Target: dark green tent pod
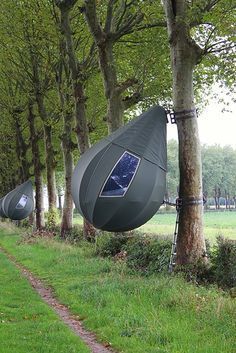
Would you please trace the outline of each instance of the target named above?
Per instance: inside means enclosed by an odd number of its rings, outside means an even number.
[[[2,200],[1,209],[5,215],[7,217],[13,220],[21,220],[29,216],[32,212],[34,208],[33,194],[33,190],[32,183],[30,180],[26,182],[17,187],[6,195]]]
[[[146,222],[156,213],[163,201],[166,188],[167,151],[166,146],[166,126],[167,120],[165,110],[159,106],[155,106],[109,136],[100,141],[82,155],[74,171],[72,181],[72,194],[74,202],[81,215],[97,228],[117,232],[130,230],[138,227]]]
[[[0,217],[4,218],[8,218],[7,217],[3,211],[2,206],[2,204],[4,197],[0,199]]]

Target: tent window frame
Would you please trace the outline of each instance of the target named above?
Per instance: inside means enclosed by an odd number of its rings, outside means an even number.
[[[15,207],[15,209],[24,209],[26,207],[29,197],[27,195],[23,194],[22,195],[20,199]]]
[[[126,150],[120,157],[112,169],[105,181],[102,187],[100,192],[99,197],[110,198],[124,197],[129,189],[137,173],[141,160],[141,158],[134,154]],[[138,162],[132,177],[125,191],[122,195],[102,195],[104,189],[106,185],[114,170],[119,163],[121,161],[125,154],[128,154],[134,157],[138,160]]]

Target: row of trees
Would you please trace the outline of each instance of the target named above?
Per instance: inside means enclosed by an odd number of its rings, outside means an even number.
[[[170,91],[168,87],[170,82],[169,64],[167,60],[167,43],[165,30],[156,26],[153,22],[161,7],[150,2],[145,11],[141,2],[109,1],[99,5],[94,1],[88,1],[82,4],[77,1],[66,0],[62,1],[33,1],[25,0],[10,3],[6,1],[1,3],[1,102],[3,126],[1,133],[7,141],[1,140],[7,152],[2,160],[1,183],[2,193],[21,181],[33,175],[35,179],[36,195],[36,224],[39,229],[44,227],[44,209],[42,195],[43,175],[46,174],[50,211],[56,207],[56,184],[55,171],[63,168],[65,177],[65,200],[63,211],[61,231],[62,235],[72,228],[71,176],[73,169],[73,156],[76,160],[90,145],[90,141],[94,142],[106,134],[115,130],[123,124],[124,113],[141,101],[140,107],[149,105],[159,100],[166,101],[170,98]],[[85,222],[84,231],[86,236],[95,230]],[[157,53],[154,49],[156,45],[152,39],[160,41],[161,52]],[[162,83],[152,79],[158,73]],[[152,33],[142,32],[151,27]]]
[[[220,198],[224,198],[226,208],[230,208],[232,204],[236,209],[236,150],[229,146],[222,147],[218,145],[209,146],[204,144],[201,149],[202,153],[203,181],[203,191],[206,202],[208,203],[213,199],[216,210],[220,208]],[[178,164],[177,160],[178,158],[178,146],[177,141],[171,140],[168,144],[168,165],[167,188],[167,192],[166,197],[168,198],[175,199],[178,194],[179,181]]]
[[[109,132],[115,131],[132,113],[158,102],[167,106],[171,104],[171,68],[173,75],[173,104],[175,111],[192,111],[188,119],[178,119],[180,170],[180,195],[186,199],[202,197],[200,152],[195,110],[193,82],[197,99],[203,101],[203,95],[213,82],[219,80],[230,88],[234,84],[234,68],[224,63],[234,56],[233,29],[235,4],[230,0],[166,0],[162,1],[120,0],[97,1],[93,0],[15,0],[11,2],[3,0],[0,5],[0,98],[1,114],[0,151],[1,157],[0,176],[1,180],[0,191],[2,195],[19,183],[34,175],[36,195],[36,227],[44,228],[43,177],[46,179],[50,212],[56,207],[56,170],[64,174],[65,193],[61,229],[62,236],[72,228],[72,216],[71,179],[74,163],[89,146]],[[191,206],[187,204],[180,218],[178,253],[179,262],[190,262],[201,256],[203,245],[201,218],[202,205]],[[94,234],[94,228],[84,221],[84,233],[86,237]],[[190,244],[192,249],[186,249],[186,243]],[[190,237],[192,241],[186,242],[186,237]]]

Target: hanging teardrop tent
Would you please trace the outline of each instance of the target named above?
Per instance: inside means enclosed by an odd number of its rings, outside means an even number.
[[[0,217],[4,218],[8,218],[7,217],[3,211],[2,206],[2,204],[4,197],[0,199]]]
[[[17,187],[6,195],[2,200],[1,207],[1,213],[3,212],[4,215],[9,218],[13,220],[21,220],[27,217],[32,213],[34,208],[33,191],[32,182],[29,180]]]
[[[166,186],[167,153],[166,140],[166,127],[167,119],[165,109],[159,106],[155,106],[109,136],[100,141],[82,155],[74,171],[72,179],[72,196],[77,209],[84,218],[99,229],[117,232],[127,231],[138,227],[147,222],[157,211],[163,202]]]

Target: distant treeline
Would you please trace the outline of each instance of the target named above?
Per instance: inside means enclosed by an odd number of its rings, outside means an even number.
[[[202,147],[202,158],[203,180],[203,191],[206,202],[206,206],[213,206],[218,209],[222,206],[229,208],[233,207],[236,208],[236,150],[229,146],[222,147],[218,145],[209,146],[204,144]],[[168,142],[168,166],[167,189],[167,198],[172,199],[176,198],[178,193],[179,174],[178,169],[178,145],[176,140],[172,140]]]

